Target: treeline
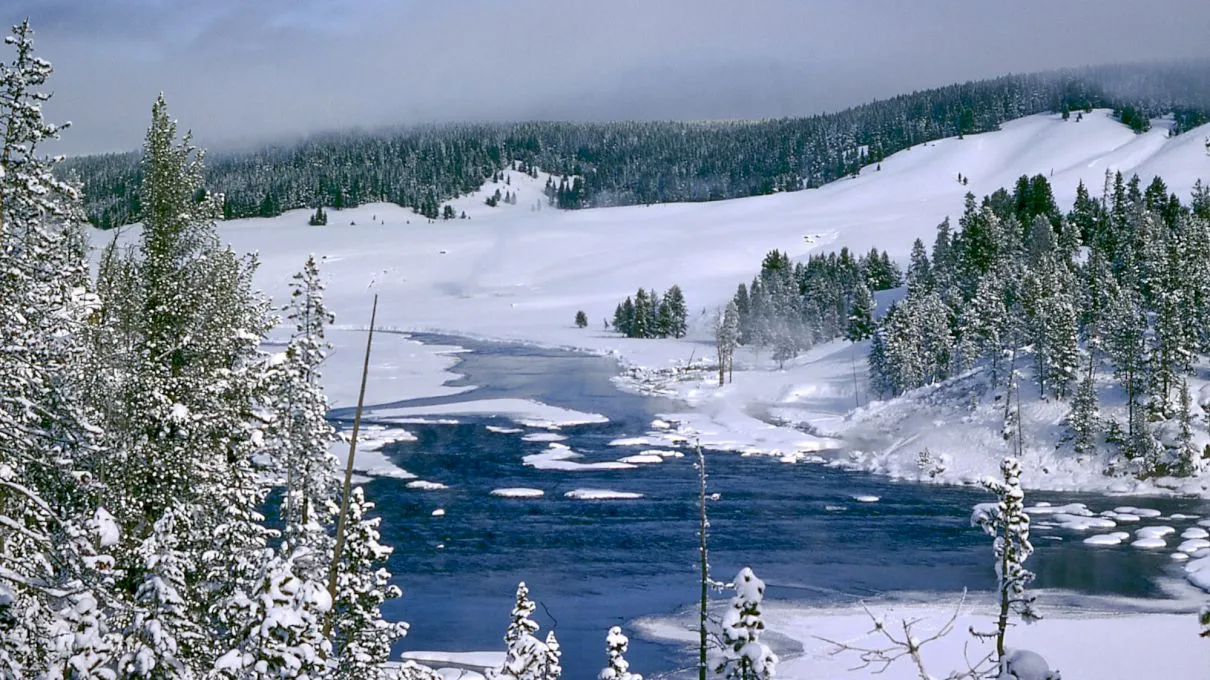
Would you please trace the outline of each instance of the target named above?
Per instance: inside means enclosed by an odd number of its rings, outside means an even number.
[[[735,318],[735,344],[772,349],[772,356],[781,366],[804,350],[846,334],[850,328],[869,327],[873,306],[872,292],[894,288],[902,284],[900,270],[884,251],[873,250],[855,258],[846,247],[839,252],[810,256],[806,262],[792,263],[786,253],[775,250],[765,255],[760,271],[749,285],[740,284],[732,301]]]
[[[1081,183],[1070,211],[1062,213],[1044,176],[1022,177],[1011,191],[1002,189],[978,202],[969,194],[956,231],[945,221],[939,226],[930,254],[918,239],[910,257],[907,297],[887,311],[873,336],[869,358],[871,387],[885,397],[937,382],[981,365],[989,372],[991,384],[1016,390],[1018,369],[1030,365],[1039,396],[1071,402],[1070,439],[1078,454],[1089,454],[1104,441],[1119,451],[1105,472],[1145,476],[1194,474],[1202,456],[1192,443],[1189,384],[1196,360],[1210,352],[1210,189],[1198,182],[1187,207],[1157,177],[1144,188],[1139,179],[1107,174],[1102,197],[1095,200]],[[1111,374],[1124,393],[1126,421],[1103,417],[1097,404],[1096,375]],[[1006,399],[1006,420],[1014,418]]]
[[[633,298],[628,297],[616,307],[612,324],[613,328],[628,337],[635,338],[680,338],[686,335],[688,314],[685,299],[679,286],[673,284],[662,298],[654,288],[648,291],[640,287]]]
[[[322,206],[340,208],[378,200],[395,203],[436,219],[443,201],[475,190],[511,162],[539,168],[562,178],[546,190],[555,205],[566,208],[727,199],[819,186],[916,144],[949,136],[995,130],[1002,122],[1034,113],[1114,108],[1126,123],[1140,130],[1149,118],[1172,112],[1178,133],[1205,122],[1210,111],[1210,67],[1204,62],[1175,63],[1087,68],[1004,77],[919,91],[825,115],[749,122],[704,123],[660,122],[461,124],[315,136],[295,144],[269,146],[252,151],[214,155],[207,166],[206,184],[223,198],[223,218],[277,215],[284,210]],[[138,220],[143,211],[138,189],[143,177],[136,153],[71,158],[62,171],[77,174],[83,183],[89,220],[103,229]]]

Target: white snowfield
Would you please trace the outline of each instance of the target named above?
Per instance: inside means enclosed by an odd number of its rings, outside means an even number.
[[[1089,602],[1074,602],[1068,607],[1043,607],[1044,620],[1032,625],[1016,624],[1010,629],[1007,646],[1037,652],[1064,677],[1127,680],[1196,678],[1210,667],[1210,645],[1198,638],[1194,604],[1184,609],[1152,601],[1120,600],[1103,602],[1091,597]],[[868,634],[874,625],[859,607],[790,607],[767,598],[762,606],[766,630],[761,640],[770,643],[781,658],[776,677],[797,680],[840,680],[878,677],[887,680],[913,680],[920,677],[910,659],[903,658],[880,674],[874,674],[881,666],[850,672],[861,660],[854,654],[829,655],[834,646],[817,638],[821,637],[853,645],[877,646],[886,640]],[[994,649],[994,644],[973,641],[967,630],[991,630],[995,614],[989,603],[966,603],[948,636],[925,646],[921,654],[931,677],[944,678],[951,672],[965,670],[964,652],[973,662]],[[868,603],[871,612],[883,618],[889,630],[902,639],[901,620],[922,619],[913,630],[916,639],[929,637],[951,617],[960,598],[940,599],[930,595],[927,602]],[[697,636],[693,621],[678,619],[641,619],[636,627],[646,637],[692,644]],[[1049,594],[1042,592],[1040,602],[1045,602]]]

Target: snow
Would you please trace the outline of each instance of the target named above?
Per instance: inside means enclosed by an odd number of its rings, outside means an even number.
[[[1177,551],[1182,553],[1191,554],[1206,548],[1210,548],[1210,541],[1203,538],[1192,538],[1184,541],[1177,547]]]
[[[402,653],[401,658],[405,660],[411,660],[421,664],[438,669],[448,668],[483,671],[502,666],[504,662],[505,653],[500,651],[454,652],[427,651],[408,651]],[[475,676],[449,675],[448,677],[470,680]]]
[[[1156,537],[1143,537],[1131,543],[1133,547],[1141,549],[1161,549],[1166,547],[1167,545],[1164,539]]]
[[[1067,529],[1077,531],[1086,531],[1092,529],[1107,529],[1117,527],[1116,523],[1112,520],[1099,517],[1091,517],[1059,513],[1052,516],[1058,526]]]
[[[607,418],[598,414],[584,413],[524,399],[503,398],[465,401],[455,403],[406,407],[376,408],[368,411],[367,417],[380,421],[417,416],[436,415],[479,415],[511,418],[520,423],[540,427],[558,427],[609,422]]]
[[[1155,518],[1159,517],[1163,514],[1158,510],[1146,508],[1138,508],[1131,506],[1122,506],[1114,509],[1114,513],[1127,514],[1143,518]]]
[[[1168,526],[1151,526],[1140,528],[1135,532],[1138,537],[1143,538],[1162,538],[1171,534],[1175,533],[1175,528]]]
[[[416,476],[393,463],[383,454],[382,449],[386,444],[396,442],[411,442],[417,439],[413,434],[402,429],[375,425],[363,426],[359,434],[353,469],[357,472],[369,477],[384,477],[405,480],[415,480]],[[342,469],[347,463],[350,444],[346,441],[339,440],[332,443],[330,450],[340,463]]]
[[[863,503],[875,503],[880,500],[880,496],[870,495],[852,495],[853,500]]]
[[[555,442],[567,440],[567,436],[551,432],[538,432],[524,435],[522,438],[523,441],[536,442]]]
[[[524,430],[520,428],[505,427],[489,425],[485,428],[490,432],[504,434],[512,434],[524,432]]]
[[[416,480],[407,483],[405,486],[410,489],[429,491],[442,490],[450,488],[446,485],[441,483],[422,480]]]
[[[1191,527],[1186,529],[1181,533],[1181,537],[1185,539],[1204,539],[1210,536],[1210,532],[1208,532],[1204,529],[1200,527]]]
[[[531,211],[529,196],[539,200],[542,180],[505,170],[521,198],[517,206],[486,207],[481,194],[497,185],[449,202],[471,220],[432,224],[404,207],[378,203],[332,212],[329,227],[306,227],[309,210],[292,211],[276,218],[231,220],[220,225],[220,236],[238,251],[261,254],[255,284],[282,302],[291,276],[311,252],[325,255],[326,301],[340,325],[328,335],[336,348],[324,368],[324,384],[335,408],[355,404],[371,300],[380,293],[379,323],[365,398],[370,405],[422,397],[454,397],[473,388],[449,385],[461,347],[420,345],[406,333],[428,331],[588,350],[649,371],[687,365],[688,358],[709,355],[706,312],[726,302],[739,282],[750,279],[764,254],[777,247],[796,259],[846,246],[859,253],[878,246],[903,263],[916,237],[931,243],[936,223],[946,216],[958,217],[967,190],[978,196],[1012,185],[1021,174],[1046,174],[1059,204],[1069,205],[1079,179],[1097,191],[1106,169],[1140,173],[1145,185],[1155,173],[1163,175],[1173,193],[1186,198],[1195,179],[1206,173],[1204,141],[1210,126],[1170,139],[1163,125],[1138,136],[1099,109],[1075,123],[1047,113],[1005,123],[1000,131],[930,142],[883,159],[880,168],[812,190],[725,201],[565,211]],[[734,381],[721,388],[705,364],[666,383],[631,382],[684,401],[686,413],[663,413],[652,429],[672,429],[682,442],[698,439],[706,447],[806,462],[821,454],[835,465],[919,480],[917,455],[924,447],[949,464],[929,482],[962,483],[994,473],[1006,446],[982,409],[922,405],[919,396],[872,405],[863,383],[865,347],[837,341],[814,349],[780,370],[748,349],[737,353]],[[1029,404],[1025,423],[1031,443],[1022,457],[1027,488],[1153,493],[1158,484],[1103,476],[1095,465],[1079,465],[1053,447],[1061,404]],[[678,283],[694,312],[688,337],[678,340],[627,339],[602,329],[599,321],[639,285],[663,289]],[[812,434],[755,417],[751,405],[763,405],[781,421],[808,429]],[[1162,491],[1210,496],[1205,482],[1195,481]],[[589,314],[589,328],[576,329],[570,321],[579,308]],[[510,418],[540,406],[510,405]],[[535,425],[563,422],[530,413]],[[882,309],[899,290],[878,294]],[[121,237],[128,243],[139,231],[131,227]],[[958,172],[969,178],[969,186],[953,181]],[[113,235],[97,232],[97,244]],[[463,413],[470,407],[438,409]]]
[[[634,465],[649,464],[656,464],[664,462],[664,458],[658,455],[646,454],[637,454],[620,458],[618,462]]]
[[[1126,532],[1114,532],[1106,534],[1100,534],[1087,537],[1083,540],[1084,544],[1103,546],[1114,546],[1119,545],[1124,541],[1130,538],[1130,534]]]
[[[1030,650],[1044,657],[1052,669],[1061,670],[1064,678],[1190,678],[1190,669],[1210,667],[1210,646],[1198,641],[1195,614],[1197,603],[1088,599],[1077,598],[1062,607],[1046,606],[1046,591],[1040,593],[1042,620],[1034,624],[1012,626],[1007,641],[1010,648]],[[829,655],[832,647],[818,637],[858,644],[876,644],[885,640],[869,636],[873,625],[867,615],[857,606],[823,607],[785,604],[765,598],[762,615],[766,626],[765,640],[780,636],[784,649],[802,648],[800,655],[783,654],[775,676],[784,680],[835,679],[875,677],[887,680],[914,680],[919,677],[910,659],[901,659],[884,673],[872,675],[869,668],[855,673],[850,670],[861,662],[854,655]],[[993,650],[994,643],[979,643],[965,633],[972,626],[981,631],[990,627],[996,613],[990,598],[986,601],[967,600],[949,635],[924,647],[921,654],[930,675],[940,678],[965,668],[963,658],[976,658]],[[953,614],[958,599],[955,595],[949,605],[935,594],[905,594],[898,602],[872,601],[867,606],[897,632],[900,619],[921,619],[916,636],[921,639],[939,628]],[[687,613],[678,619],[657,618],[643,619],[635,624],[645,638],[674,642],[688,649],[697,642],[695,623]],[[1109,652],[1106,643],[1119,645]]]
[[[636,465],[618,461],[587,463],[576,463],[574,459],[579,458],[583,455],[570,450],[566,447],[552,444],[552,447],[541,453],[524,456],[522,460],[524,464],[540,470],[581,471],[634,469]]]
[[[644,498],[641,493],[586,488],[584,489],[577,489],[564,493],[565,498],[580,500],[632,500]]]
[[[431,516],[436,517],[445,517],[446,511],[442,508],[438,508],[431,511]]]
[[[510,487],[508,488],[499,488],[491,491],[490,495],[503,498],[526,499],[539,498],[544,496],[544,491],[532,488],[516,487]]]

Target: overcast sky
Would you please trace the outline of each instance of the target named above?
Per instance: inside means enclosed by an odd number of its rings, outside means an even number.
[[[332,129],[450,120],[740,118],[812,114],[916,89],[1005,73],[1098,63],[1210,56],[1210,2],[1203,0],[141,0],[0,0],[8,24],[31,17],[39,54],[56,64],[50,117],[75,122],[58,149],[69,154],[138,148],[156,92],[165,91],[170,111],[206,145],[226,146]]]

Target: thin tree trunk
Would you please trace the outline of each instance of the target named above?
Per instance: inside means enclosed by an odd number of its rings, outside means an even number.
[[[350,442],[350,446],[343,483],[341,506],[337,524],[334,552],[329,571],[328,588],[330,599],[335,602],[340,559],[344,544],[354,462],[357,441],[364,402],[364,397],[368,373],[368,367],[371,351],[378,296],[375,294],[366,348],[358,400]],[[331,614],[325,619],[323,635],[326,639],[330,636],[333,620]]]
[[[707,620],[708,586],[709,577],[708,570],[707,535],[708,523],[706,505],[706,472],[704,455],[699,442],[697,448],[699,476],[699,505],[700,509],[699,526],[700,593],[699,614],[699,680],[707,680]]]

